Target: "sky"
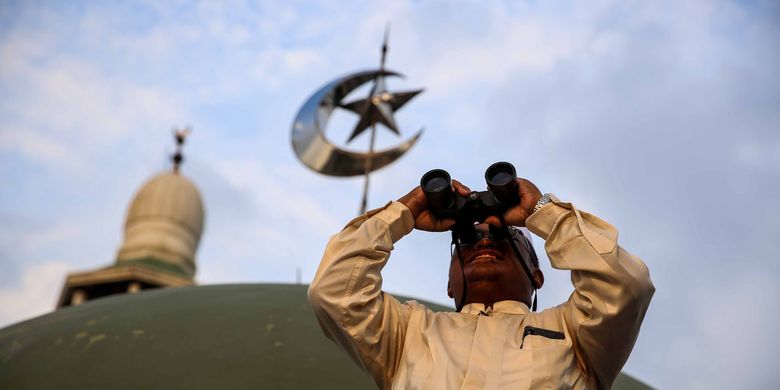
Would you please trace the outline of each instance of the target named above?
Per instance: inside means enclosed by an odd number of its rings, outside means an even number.
[[[389,90],[426,89],[396,114],[402,137],[380,128],[378,147],[392,147],[424,127],[423,136],[407,155],[372,176],[368,207],[378,207],[409,192],[428,169],[443,168],[474,189],[484,189],[484,169],[495,161],[512,161],[521,177],[618,227],[620,245],[645,260],[657,289],[625,371],[658,388],[715,389],[768,389],[777,383],[775,323],[780,322],[780,239],[780,4],[770,1],[602,1],[589,2],[445,1],[266,1],[68,2],[0,1],[0,327],[52,311],[67,273],[111,265],[121,242],[126,208],[139,187],[152,176],[171,169],[172,127],[191,125],[182,172],[199,187],[208,213],[197,257],[199,284],[295,282],[298,269],[305,284],[312,279],[328,238],[358,213],[363,178],[332,178],[315,173],[299,163],[290,145],[291,123],[302,103],[321,86],[348,73],[377,68],[384,26],[391,25],[387,67],[406,76],[387,80]],[[446,294],[449,235],[415,231],[398,242],[384,273],[385,291],[451,305]],[[567,273],[550,269],[538,237],[534,240],[547,278],[539,298],[540,307],[557,305],[573,291]],[[335,113],[325,136],[346,149],[366,150],[368,135],[344,145],[356,117],[347,112]]]

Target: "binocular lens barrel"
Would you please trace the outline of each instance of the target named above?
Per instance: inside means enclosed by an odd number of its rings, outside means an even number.
[[[449,209],[453,204],[455,197],[455,193],[451,183],[451,178],[447,171],[440,169],[435,169],[426,173],[421,179],[421,187],[428,201],[429,207],[434,213],[440,212]]]
[[[516,172],[514,166],[507,162],[498,162],[493,164],[486,170],[485,177],[488,187],[495,196],[498,201],[505,205],[513,205],[519,203],[519,197]]]

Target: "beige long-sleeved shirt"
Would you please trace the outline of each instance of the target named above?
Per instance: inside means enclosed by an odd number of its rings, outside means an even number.
[[[315,278],[308,291],[311,304],[325,334],[340,346],[358,365],[372,376],[381,389],[480,389],[609,388],[630,354],[654,290],[647,268],[640,260],[617,245],[617,230],[609,224],[553,197],[553,201],[527,219],[527,227],[546,242],[545,247],[553,268],[569,270],[575,290],[566,302],[538,313],[531,312],[525,304],[517,301],[501,301],[486,309],[482,304],[468,304],[459,312],[434,312],[414,301],[403,303],[383,291],[381,273],[395,242],[413,230],[414,222],[411,213],[403,204],[395,202],[357,218],[330,240]]]

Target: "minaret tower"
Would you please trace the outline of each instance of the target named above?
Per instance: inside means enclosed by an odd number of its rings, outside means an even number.
[[[129,206],[124,227],[124,240],[117,253],[115,263],[107,267],[91,271],[73,273],[67,276],[57,307],[77,305],[86,301],[114,294],[133,293],[147,289],[193,285],[196,268],[195,256],[203,228],[205,213],[202,199],[195,185],[181,174],[181,165],[184,160],[182,148],[191,129],[174,130],[177,151],[172,155],[173,169],[169,172],[164,172],[152,178],[139,189]]]

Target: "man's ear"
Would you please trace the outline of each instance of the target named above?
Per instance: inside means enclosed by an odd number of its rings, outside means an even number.
[[[544,277],[543,272],[539,269],[538,268],[533,271],[534,285],[535,289],[539,289],[543,286],[544,282]]]
[[[450,298],[453,298],[453,293],[452,291],[450,282],[448,280],[447,287],[447,293]]]

